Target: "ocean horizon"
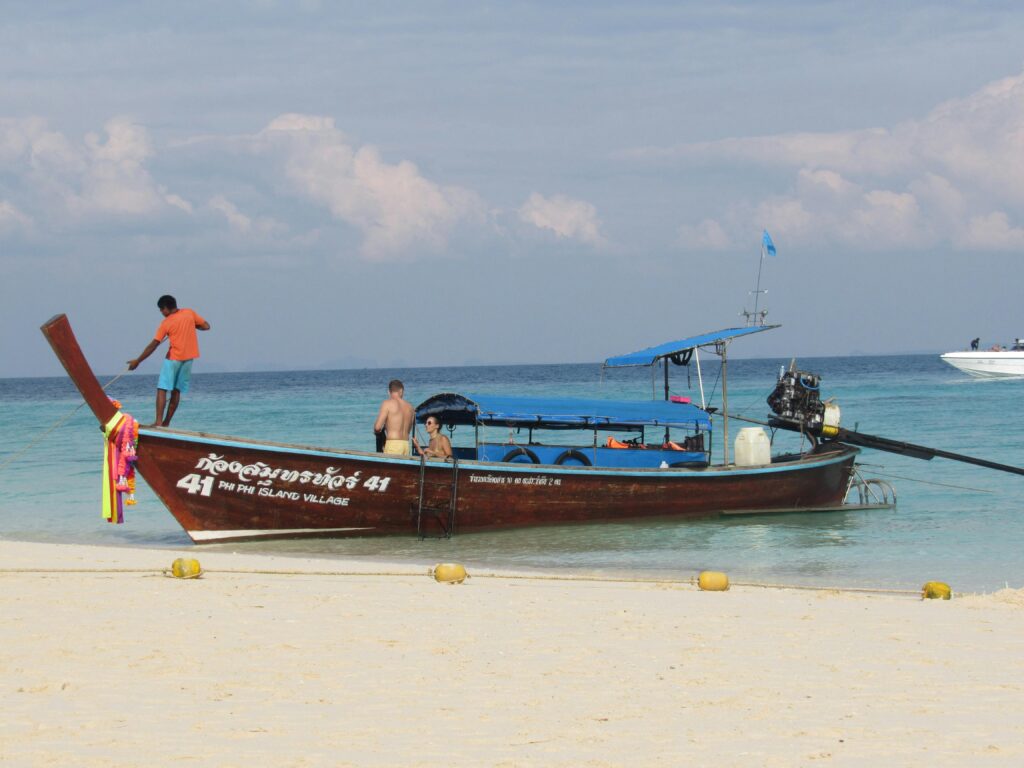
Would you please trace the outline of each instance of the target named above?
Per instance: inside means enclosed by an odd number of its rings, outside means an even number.
[[[197,366],[197,373],[212,374],[306,373],[363,372],[401,370],[425,370],[455,368],[512,368],[541,366],[584,365],[602,366],[602,361],[558,362],[511,362],[491,363],[469,360],[449,365],[426,365],[408,364],[403,361],[392,364],[342,365],[336,366],[329,364],[297,367],[262,362],[239,367],[226,367],[211,363],[202,357],[202,367]],[[807,359],[856,358],[865,357],[879,358],[893,357],[938,356],[945,352],[968,349],[966,344],[962,347],[933,350],[880,353],[856,351],[845,354],[807,356]],[[60,373],[41,375],[0,374],[0,380],[22,380],[64,378]],[[747,357],[730,353],[728,362],[744,361],[753,362],[767,360],[777,361],[784,358],[766,357]],[[103,383],[122,373],[97,373],[97,378]],[[138,376],[152,375],[155,379],[156,373],[139,372],[131,374]],[[805,358],[794,356],[797,361]]]

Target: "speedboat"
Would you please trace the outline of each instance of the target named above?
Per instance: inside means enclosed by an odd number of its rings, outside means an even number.
[[[1003,378],[1024,377],[1024,339],[1017,338],[1011,346],[1005,347],[997,344],[986,350],[955,351],[942,354],[941,359],[950,365],[972,376],[983,378]]]

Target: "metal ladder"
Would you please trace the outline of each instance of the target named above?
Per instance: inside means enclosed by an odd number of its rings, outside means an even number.
[[[867,507],[886,507],[890,508],[896,506],[896,492],[892,485],[885,480],[874,478],[863,478],[859,466],[855,464],[849,479],[846,494],[844,498],[844,504],[854,506],[854,504],[850,499],[851,493],[856,492],[858,499],[856,506]]]
[[[441,532],[436,538],[452,538],[457,511],[459,466],[457,456],[453,454],[450,463],[433,463],[434,467],[450,467],[451,472],[448,481],[427,480],[427,465],[426,456],[421,453],[420,460],[419,489],[416,511],[416,527],[417,535],[421,540],[427,537],[424,531],[424,513],[436,522]],[[430,502],[426,507],[424,503],[427,488],[443,489],[447,486],[449,490],[448,506],[435,506],[436,502]]]

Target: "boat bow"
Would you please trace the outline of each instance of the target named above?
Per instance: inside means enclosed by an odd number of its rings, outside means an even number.
[[[106,424],[117,413],[117,409],[106,394],[92,370],[82,351],[65,314],[58,314],[41,326],[41,330],[54,352],[85,401],[101,424]]]

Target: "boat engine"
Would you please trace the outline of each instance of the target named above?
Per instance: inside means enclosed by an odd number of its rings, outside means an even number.
[[[809,372],[795,370],[791,366],[790,370],[781,372],[777,385],[767,399],[767,403],[779,420],[799,425],[801,431],[826,437],[834,437],[839,432],[840,410],[838,405],[830,401],[822,402],[820,398],[820,376]]]

